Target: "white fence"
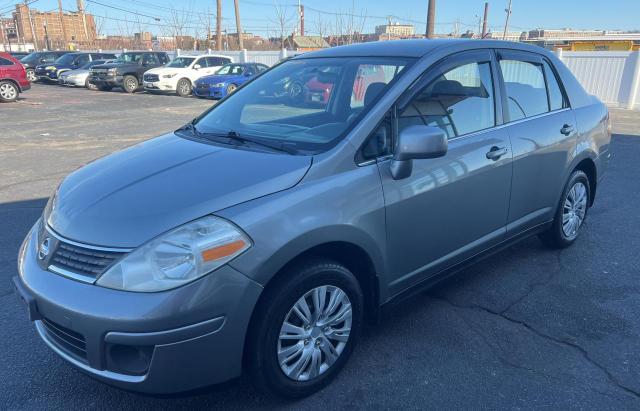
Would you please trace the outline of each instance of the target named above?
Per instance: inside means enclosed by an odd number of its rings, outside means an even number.
[[[573,52],[559,51],[558,56],[573,73],[587,91],[609,105],[631,109],[640,109],[640,52]]]

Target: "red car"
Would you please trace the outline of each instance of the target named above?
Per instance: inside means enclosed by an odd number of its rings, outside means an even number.
[[[31,88],[31,84],[26,75],[26,71],[22,64],[8,53],[0,52],[0,101],[7,102],[15,101],[21,92],[25,91]]]

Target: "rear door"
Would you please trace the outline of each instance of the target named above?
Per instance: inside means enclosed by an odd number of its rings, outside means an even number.
[[[497,54],[504,98],[504,115],[513,150],[513,180],[508,222],[508,233],[514,234],[534,227],[552,219],[564,183],[563,178],[565,170],[572,158],[576,143],[575,119],[557,75],[548,61],[542,56],[534,53],[506,50],[500,50]]]
[[[455,55],[427,71],[421,80],[399,102],[394,116],[396,130],[392,134],[397,135],[410,125],[427,125],[441,128],[449,138],[448,153],[442,158],[413,160],[413,173],[406,179],[395,180],[390,173],[389,160],[379,162],[386,205],[386,220],[391,273],[389,284],[393,294],[504,240],[508,211],[512,169],[511,146],[505,129],[500,127],[502,120],[493,53],[489,49]]]

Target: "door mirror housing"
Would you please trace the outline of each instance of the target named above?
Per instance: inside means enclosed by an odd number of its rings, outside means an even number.
[[[441,128],[423,125],[414,125],[406,128],[400,133],[393,158],[390,164],[391,173],[393,178],[397,180],[406,178],[410,176],[412,172],[413,159],[425,159],[438,158],[443,156],[447,153],[448,147],[448,141],[445,133]]]
[[[194,70],[198,70],[202,68],[203,67],[199,64],[195,64],[193,67]]]

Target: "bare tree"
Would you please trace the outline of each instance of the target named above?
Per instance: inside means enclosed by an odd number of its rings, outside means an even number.
[[[288,37],[289,29],[291,27],[292,21],[294,18],[286,4],[280,3],[274,0],[275,17],[274,22],[276,26],[276,29],[280,38],[280,44],[281,48],[285,48],[285,37]]]
[[[328,35],[331,29],[330,24],[329,22],[323,19],[320,13],[318,13],[317,18],[314,25],[315,31],[319,36],[323,38]]]

